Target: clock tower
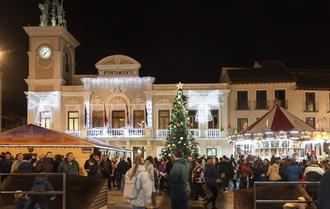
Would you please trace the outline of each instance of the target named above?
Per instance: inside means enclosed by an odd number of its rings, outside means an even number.
[[[28,53],[29,59],[29,74],[27,81],[29,91],[60,91],[60,87],[63,85],[67,85],[71,84],[72,77],[74,73],[75,63],[75,48],[80,44],[67,30],[64,26],[49,26],[45,27],[41,26],[35,27],[24,27],[24,29],[29,36],[29,49]]]
[[[75,69],[75,49],[80,43],[70,34],[66,28],[65,12],[63,8],[63,4],[64,0],[45,0],[43,4],[39,4],[39,8],[41,12],[40,19],[40,25],[32,27],[24,27],[25,32],[29,35],[29,48],[28,52],[29,64],[29,69],[28,78],[25,80],[28,86],[27,97],[28,115],[27,117],[28,123],[36,124],[46,128],[54,129],[60,131],[62,127],[61,123],[62,91],[62,86],[71,84]]]

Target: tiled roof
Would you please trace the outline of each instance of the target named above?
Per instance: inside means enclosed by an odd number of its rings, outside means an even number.
[[[287,68],[284,64],[279,61],[257,61],[254,67],[250,68],[227,69],[222,73],[227,75],[221,78],[228,78],[225,80],[220,80],[220,82],[228,82],[232,84],[259,83],[267,83],[290,82],[296,82],[297,89],[308,90],[330,90],[330,69],[313,69],[291,68]]]

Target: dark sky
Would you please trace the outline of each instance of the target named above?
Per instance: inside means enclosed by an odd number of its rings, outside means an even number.
[[[156,83],[193,82],[199,83],[218,82],[221,66],[251,66],[255,60],[272,59],[279,59],[289,66],[311,68],[330,68],[330,8],[328,4],[314,1],[292,0],[288,1],[246,1],[240,1],[192,0],[156,0],[152,1],[136,0],[97,0],[93,1],[83,0],[65,0],[65,7],[68,24],[68,29],[82,44],[77,48],[76,59],[77,64],[76,73],[96,73],[94,65],[97,61],[109,55],[118,54],[124,54],[133,57],[142,64],[141,75],[156,76]],[[11,112],[22,115],[26,115],[26,100],[23,93],[27,88],[23,80],[27,77],[28,64],[27,60],[28,38],[21,27],[29,25],[34,26],[39,24],[39,16],[38,3],[44,1],[32,0],[0,0],[0,48],[9,50],[3,65],[5,73],[3,109],[5,113]]]

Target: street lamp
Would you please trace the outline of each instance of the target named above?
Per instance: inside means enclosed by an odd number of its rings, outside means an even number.
[[[3,74],[2,65],[4,57],[4,51],[1,51],[0,49],[0,132],[2,132],[2,76]]]

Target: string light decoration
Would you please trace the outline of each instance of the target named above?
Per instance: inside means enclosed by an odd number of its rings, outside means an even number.
[[[201,92],[193,91],[189,91],[188,96],[189,100],[188,101],[188,108],[193,109],[197,109],[196,118],[195,116],[195,121],[201,124],[203,124],[207,123],[212,120],[211,110],[210,106],[218,106],[219,104],[219,91],[215,90],[216,91],[207,91]]]
[[[29,92],[27,93],[28,103],[28,109],[31,110],[37,109],[36,110],[35,120],[35,124],[41,125],[41,113],[47,112],[49,115],[51,123],[53,120],[53,111],[58,109],[60,105],[60,96],[59,92],[55,91],[53,92]]]
[[[155,80],[155,78],[151,77],[98,77],[94,78],[82,78],[81,80],[84,85],[85,88],[90,89],[105,89],[118,88],[124,86],[128,88],[140,88],[151,89],[152,85]]]

